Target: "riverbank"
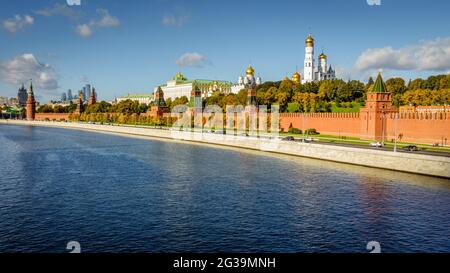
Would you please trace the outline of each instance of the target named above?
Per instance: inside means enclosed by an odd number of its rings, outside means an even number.
[[[450,178],[450,157],[425,155],[409,153],[395,153],[391,151],[383,151],[368,149],[338,146],[317,144],[318,143],[300,143],[240,136],[236,136],[187,132],[177,132],[173,131],[149,128],[74,123],[29,121],[9,120],[0,120],[0,126],[3,124],[36,126],[44,126],[101,132],[108,133],[142,136],[170,140],[186,141],[254,150],[318,159],[342,163],[385,169],[431,176]]]

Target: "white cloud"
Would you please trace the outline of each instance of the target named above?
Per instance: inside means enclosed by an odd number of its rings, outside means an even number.
[[[169,26],[180,27],[184,25],[189,19],[189,15],[183,14],[185,15],[177,15],[171,14],[167,14],[163,16],[162,22],[165,26]]]
[[[38,62],[34,55],[29,53],[27,54],[20,55],[8,60],[4,61],[0,61],[0,80],[3,82],[16,85],[26,82],[31,79],[33,79],[33,84],[37,87],[46,90],[53,90],[58,88],[58,77],[56,72],[50,65],[46,64],[42,64]]]
[[[34,19],[32,16],[26,15],[20,16],[22,15],[16,15],[12,18],[8,19],[3,22],[3,28],[12,33],[25,29],[25,28],[34,24]]]
[[[105,9],[98,9],[97,11],[101,17],[101,19],[97,22],[97,26],[102,27],[116,27],[120,25],[120,21],[115,17],[110,15],[110,13]]]
[[[91,36],[94,32],[96,30],[102,28],[107,28],[116,27],[120,26],[120,23],[119,19],[113,16],[105,9],[98,9],[97,12],[100,18],[99,18],[92,20],[88,23],[81,24],[77,26],[76,27],[76,32],[81,36],[86,38]]]
[[[196,52],[191,52],[193,53],[186,53],[179,57],[177,61],[175,62],[181,67],[188,67],[186,66],[195,67],[202,67],[207,64],[210,64],[210,61],[204,56]]]
[[[76,32],[81,36],[87,38],[85,37],[90,37],[92,34],[92,28],[87,24],[81,24],[83,25],[78,25],[76,28]]]
[[[440,38],[430,41],[423,41],[417,44],[395,49],[389,46],[382,48],[368,49],[359,56],[354,66],[357,70],[362,71],[381,68],[397,70],[444,71],[450,69],[450,37],[448,38]]]
[[[70,6],[66,4],[57,3],[52,7],[46,8],[34,11],[34,13],[43,16],[47,17],[56,16],[60,16],[67,17],[71,19],[75,19],[81,16],[81,10],[74,7],[75,6]]]

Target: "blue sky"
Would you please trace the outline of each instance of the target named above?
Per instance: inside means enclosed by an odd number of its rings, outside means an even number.
[[[295,71],[297,65],[302,73],[304,54],[304,39],[310,31],[316,40],[316,55],[324,48],[331,64],[342,78],[366,79],[382,68],[386,77],[401,76],[406,79],[450,72],[450,39],[448,13],[450,2],[445,0],[381,0],[381,6],[369,6],[366,0],[322,0],[316,1],[250,0],[246,1],[192,0],[179,1],[171,0],[81,0],[81,6],[68,6],[65,0],[13,0],[1,2],[0,19],[0,96],[15,96],[20,82],[33,78],[36,83],[36,92],[40,100],[57,99],[60,93],[68,89],[77,90],[87,82],[95,86],[100,98],[106,100],[129,93],[152,92],[154,86],[164,82],[180,71],[189,78],[217,79],[235,81],[250,63],[264,80],[279,80]]]

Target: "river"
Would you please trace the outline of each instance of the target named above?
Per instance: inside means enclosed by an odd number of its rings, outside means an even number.
[[[68,252],[65,247],[70,240],[79,242],[83,252],[327,252],[368,252],[365,247],[370,240],[379,242],[383,252],[450,252],[450,181],[436,178],[309,159],[208,146],[55,128],[0,125],[0,252]]]

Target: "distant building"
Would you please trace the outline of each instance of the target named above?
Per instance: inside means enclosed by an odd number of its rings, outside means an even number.
[[[237,84],[233,84],[231,88],[231,93],[236,94],[241,90],[244,89],[248,89],[250,85],[251,86],[255,87],[263,83],[261,77],[255,77],[254,74],[255,71],[251,65],[247,68],[245,77],[243,76],[239,76]]]
[[[185,97],[189,98],[193,89],[194,82],[200,90],[203,99],[213,94],[214,92],[219,91],[227,94],[232,92],[233,83],[228,81],[213,80],[197,79],[191,80],[187,79],[184,75],[179,72],[170,80],[165,83],[154,88],[155,94],[160,86],[164,94],[166,100],[170,98],[173,100],[178,97]]]
[[[72,101],[74,99],[72,93],[71,89],[70,88],[67,92],[67,99],[68,101]]]
[[[23,83],[22,86],[19,88],[17,97],[19,106],[21,107],[25,107],[26,106],[27,96],[27,91]]]
[[[89,99],[91,96],[92,91],[91,86],[90,84],[86,84],[84,88],[84,93],[83,91],[85,98],[84,96],[85,100],[85,101],[89,100]]]
[[[128,100],[135,101],[139,102],[139,104],[150,104],[154,99],[154,94],[152,93],[148,93],[146,94],[130,94],[126,96],[120,97],[119,96],[116,100],[117,103]]]
[[[67,101],[67,96],[65,92],[64,91],[61,95],[61,102],[63,102]]]

